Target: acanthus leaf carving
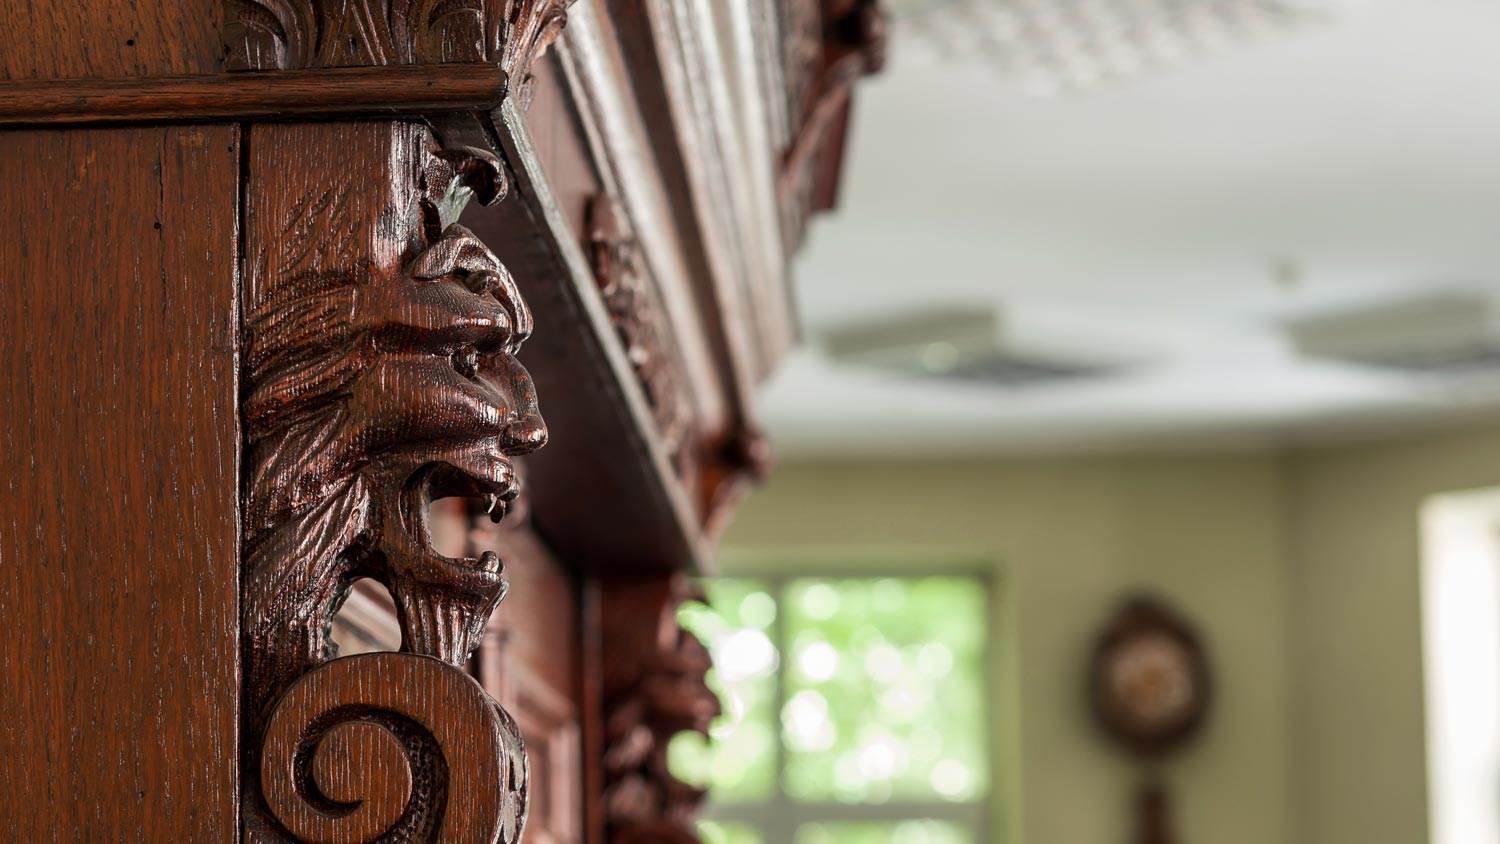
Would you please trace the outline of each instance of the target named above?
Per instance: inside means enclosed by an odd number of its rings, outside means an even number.
[[[328,67],[485,62],[497,62],[509,77],[511,90],[523,107],[529,104],[534,81],[531,67],[563,30],[570,0],[225,0],[225,63],[228,70],[283,70]]]
[[[246,457],[241,621],[246,735],[244,814],[247,840],[263,844],[326,841],[517,843],[524,821],[529,773],[520,734],[509,716],[461,669],[507,589],[503,566],[495,552],[450,559],[433,548],[428,509],[439,496],[478,499],[498,517],[519,492],[511,457],[540,448],[547,434],[530,377],[515,356],[532,329],[531,315],[507,269],[477,237],[454,221],[470,196],[497,202],[504,194],[503,167],[483,150],[438,148],[423,126],[371,122],[340,127],[296,126],[258,128],[264,148],[299,148],[320,132],[345,132],[331,146],[352,160],[386,162],[391,171],[351,185],[334,160],[294,173],[266,169],[247,202],[249,267],[243,296],[242,413]],[[325,633],[351,584],[363,577],[382,582],[395,599],[403,650],[338,659]]]

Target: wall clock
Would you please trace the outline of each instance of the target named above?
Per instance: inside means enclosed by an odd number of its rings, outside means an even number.
[[[1139,796],[1135,841],[1139,844],[1167,844],[1173,840],[1169,820],[1169,799],[1156,769],[1163,759],[1178,751],[1196,737],[1208,716],[1212,687],[1206,654],[1192,625],[1161,601],[1145,595],[1128,599],[1099,633],[1090,664],[1088,690],[1092,712],[1103,731],[1123,750],[1149,767]]]

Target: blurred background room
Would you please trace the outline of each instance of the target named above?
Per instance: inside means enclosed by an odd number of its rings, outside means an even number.
[[[726,531],[719,575],[682,617],[712,651],[723,710],[707,741],[679,736],[671,760],[683,779],[714,786],[702,832],[712,844],[1115,844],[1500,844],[1500,195],[1499,4],[1463,0],[892,0],[888,63],[857,100],[838,212],[818,219],[796,273],[803,345],[766,391],[765,417],[779,464]]]

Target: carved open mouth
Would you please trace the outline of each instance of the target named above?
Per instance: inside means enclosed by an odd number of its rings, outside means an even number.
[[[450,580],[456,578],[467,585],[483,589],[503,582],[502,561],[494,550],[486,550],[477,556],[451,555],[442,553],[442,549],[453,550],[455,545],[468,546],[467,540],[437,542],[434,533],[434,503],[446,499],[462,499],[465,503],[464,512],[485,512],[494,523],[502,520],[519,493],[518,482],[512,464],[496,451],[487,450],[446,462],[429,464],[417,472],[407,484],[404,519],[425,562],[438,564],[448,570],[441,575]],[[463,531],[467,534],[467,523],[464,519]]]

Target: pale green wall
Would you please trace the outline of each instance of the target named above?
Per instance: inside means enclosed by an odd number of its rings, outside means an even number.
[[[857,569],[864,559],[882,567],[903,558],[918,571],[931,560],[989,560],[1002,590],[1014,662],[996,648],[996,672],[1021,678],[1018,700],[997,699],[993,732],[1021,786],[1008,782],[1002,790],[1022,797],[1003,801],[1001,829],[1020,823],[1025,837],[995,835],[996,840],[1052,844],[1116,844],[1124,842],[1134,770],[1095,735],[1082,700],[1083,671],[1094,632],[1125,591],[1141,586],[1161,591],[1203,621],[1222,687],[1216,711],[1203,739],[1172,767],[1183,839],[1194,844],[1271,844],[1292,840],[1293,782],[1288,654],[1290,647],[1280,462],[1268,456],[1041,461],[883,462],[782,465],[766,488],[749,499],[726,540],[725,568],[731,571],[783,551],[787,560],[841,560]]]
[[[1286,458],[1286,508],[1292,577],[1290,599],[1295,626],[1293,659],[1294,766],[1300,775],[1296,811],[1299,844],[1421,844],[1427,837],[1420,619],[1418,510],[1425,498],[1438,492],[1500,485],[1500,431],[1436,436],[1401,443],[1306,451]]]

